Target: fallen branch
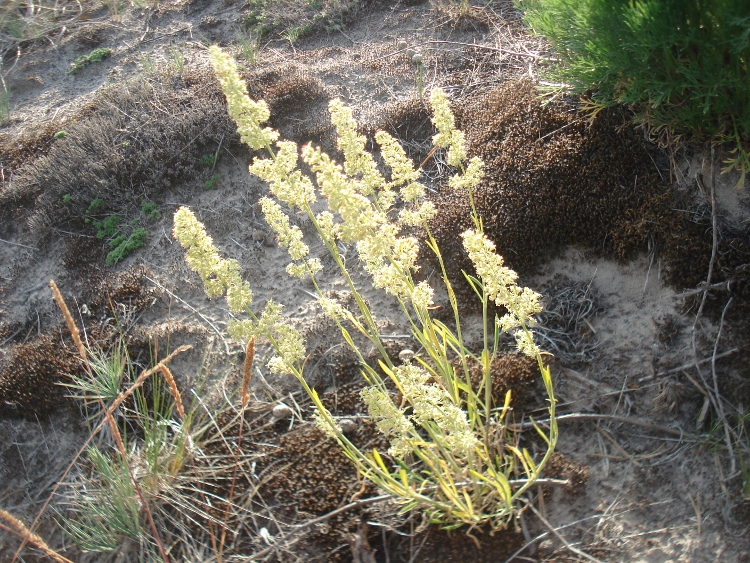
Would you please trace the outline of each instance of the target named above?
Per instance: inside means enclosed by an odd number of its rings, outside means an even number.
[[[559,422],[569,420],[606,420],[638,426],[655,431],[677,436],[681,438],[688,438],[695,439],[699,437],[688,433],[681,430],[645,422],[636,419],[605,414],[587,413],[572,413],[557,416],[555,421]],[[518,430],[532,428],[536,425],[541,425],[549,423],[549,419],[544,419],[531,422],[532,421],[509,425],[509,429]]]

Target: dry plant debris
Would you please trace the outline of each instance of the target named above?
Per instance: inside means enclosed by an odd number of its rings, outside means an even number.
[[[37,416],[45,416],[67,403],[64,389],[58,384],[67,381],[68,375],[81,370],[74,347],[66,348],[59,339],[51,336],[41,336],[29,343],[19,344],[12,348],[9,359],[0,369],[0,414],[26,417],[33,420]]]

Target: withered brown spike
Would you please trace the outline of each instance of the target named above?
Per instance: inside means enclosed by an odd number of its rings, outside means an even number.
[[[41,537],[31,532],[22,522],[6,511],[0,509],[0,517],[4,520],[22,537],[30,544],[45,552],[50,558],[59,563],[72,563],[70,560],[52,550]]]
[[[50,280],[49,284],[53,294],[53,298],[60,309],[63,315],[65,321],[81,357],[81,359],[85,361],[87,357],[85,348],[81,340],[79,331],[67,306],[54,280]]]
[[[255,337],[251,337],[246,346],[246,353],[243,368],[243,378],[241,392],[242,407],[245,408],[249,402],[249,386],[252,375],[252,365],[254,360],[255,346]]]
[[[163,364],[158,364],[161,372],[167,381],[170,391],[174,398],[177,410],[181,418],[185,419],[185,414],[180,392],[179,391],[176,385],[173,375],[168,367]]]

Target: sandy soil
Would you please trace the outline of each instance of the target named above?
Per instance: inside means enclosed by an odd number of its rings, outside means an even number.
[[[196,116],[184,130],[198,141],[185,144],[181,170],[165,172],[162,183],[126,185],[122,179],[107,186],[107,209],[148,228],[145,245],[112,267],[103,260],[110,248],[83,219],[98,187],[81,185],[70,206],[62,202],[63,187],[33,186],[28,179],[86,128],[104,91],[125,88],[140,77],[153,87],[153,117],[137,125],[126,114],[120,146],[150,127],[169,129],[190,103],[198,114],[218,88],[210,76],[205,46],[217,42],[239,56],[237,38],[249,8],[238,2],[164,1],[157,10],[126,9],[115,19],[105,7],[90,11],[56,36],[22,45],[22,54],[5,78],[12,92],[10,121],[0,131],[3,206],[0,229],[0,382],[7,381],[0,416],[0,506],[30,524],[88,433],[78,408],[54,386],[67,375],[44,372],[44,363],[29,370],[31,402],[6,392],[15,356],[47,334],[64,355],[71,348],[46,283],[54,278],[90,334],[109,334],[116,322],[105,295],[113,295],[119,322],[133,342],[150,342],[161,356],[181,343],[195,346],[171,364],[180,388],[191,389],[204,365],[221,392],[234,393],[243,349],[223,333],[230,316],[221,300],[208,300],[171,234],[173,211],[182,204],[194,210],[225,257],[237,259],[260,304],[273,297],[304,331],[314,368],[310,381],[323,392],[334,392],[357,376],[339,353],[335,332],[323,320],[305,283],[285,275],[286,251],[278,248],[255,202],[268,188],[246,173],[250,156],[238,143],[230,124],[212,120],[210,134]],[[509,561],[703,562],[748,560],[750,507],[743,496],[742,459],[749,459],[746,444],[737,444],[735,462],[725,449],[718,415],[704,408],[704,388],[719,387],[741,439],[744,427],[736,422],[746,395],[748,341],[742,317],[747,305],[740,294],[725,319],[722,315],[734,278],[710,293],[705,311],[698,320],[695,286],[665,283],[666,265],[651,238],[626,262],[581,245],[555,249],[539,266],[523,273],[523,283],[541,291],[550,307],[568,300],[566,349],[552,332],[547,349],[558,356],[553,368],[561,418],[558,451],[586,477],[575,490],[557,489],[537,498],[544,521],[527,510],[510,545],[525,548]],[[545,45],[526,33],[513,6],[500,0],[459,19],[448,5],[374,2],[355,8],[328,32],[323,24],[294,44],[271,31],[262,42],[255,64],[243,63],[251,92],[271,100],[273,125],[300,144],[312,140],[333,151],[331,128],[324,111],[328,100],[338,96],[351,105],[364,130],[393,127],[413,157],[424,158],[431,129],[413,101],[418,97],[414,68],[396,46],[402,38],[424,54],[424,92],[437,85],[446,88],[455,104],[470,104],[503,83],[535,76]],[[371,523],[365,526],[372,548],[367,551],[378,561],[504,560],[490,543],[440,555],[453,540],[444,535],[409,543]],[[249,523],[235,556],[262,552],[264,560],[366,561],[341,534],[293,545],[269,542],[267,526]],[[702,156],[678,155],[671,175],[667,155],[650,148],[664,185],[693,206],[685,212],[711,214],[711,199],[695,178],[711,176]],[[297,400],[303,404],[292,424],[267,438],[276,441],[294,426],[309,434],[309,414],[295,381],[254,379],[253,395],[266,422],[273,402]],[[748,232],[748,189],[735,190],[736,177],[716,177],[716,215],[724,232]],[[396,350],[412,342],[392,300],[372,290],[360,274],[366,296]],[[74,560],[101,560],[79,552],[53,522],[53,508],[47,508],[38,531],[52,547]],[[100,46],[112,49],[110,58],[68,75],[72,59]],[[438,161],[425,167],[429,186],[438,194],[448,173]],[[19,540],[2,531],[0,559],[10,560]],[[344,282],[333,275],[321,277],[325,291],[344,292]],[[160,215],[152,220],[139,213],[142,201],[155,201]],[[301,221],[314,255],[326,250]],[[186,95],[175,101],[158,93],[172,86]],[[51,505],[64,512],[64,486]],[[199,164],[200,158],[215,153],[216,164]],[[120,561],[137,560],[136,554],[121,550]],[[13,65],[15,52],[6,54],[3,70]],[[25,561],[44,558],[32,549]],[[286,524],[305,521],[297,513]],[[63,129],[70,135],[50,138]]]

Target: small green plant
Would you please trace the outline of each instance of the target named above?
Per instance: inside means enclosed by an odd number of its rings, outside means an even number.
[[[241,48],[240,53],[241,58],[245,60],[248,64],[252,65],[256,63],[258,54],[260,49],[260,33],[250,33],[247,37],[242,34],[238,36],[238,42]]]
[[[122,543],[124,538],[138,541],[142,533],[142,525],[135,488],[131,479],[126,460],[116,455],[112,456],[104,452],[97,446],[88,446],[86,456],[91,465],[93,477],[86,487],[77,487],[73,489],[72,507],[70,517],[61,517],[62,526],[70,537],[82,550],[90,552],[104,552],[113,551]]]
[[[134,251],[143,246],[146,237],[148,233],[146,229],[142,228],[136,228],[129,236],[119,235],[109,243],[113,250],[107,254],[106,261],[108,264],[113,265],[122,260]]]
[[[149,371],[164,375],[164,379],[153,379],[147,394],[141,387],[134,389],[132,407],[121,406],[118,410],[117,437],[111,434],[86,450],[87,463],[80,477],[71,487],[68,513],[57,513],[62,526],[67,534],[84,552],[111,552],[128,542],[138,545],[147,556],[141,560],[159,561],[153,541],[149,536],[150,513],[157,513],[174,501],[179,506],[185,502],[174,486],[205,428],[195,426],[197,410],[193,405],[186,412],[172,375],[166,365],[161,364]],[[86,419],[92,426],[98,422],[100,427],[106,411],[123,395],[122,387],[136,381],[136,367],[131,361],[124,343],[121,338],[111,351],[86,349],[85,372],[66,385],[81,403]],[[135,429],[133,433],[126,433],[119,427]]]
[[[589,97],[589,107],[594,110],[624,103],[635,110],[635,120],[647,127],[655,138],[667,146],[672,139],[688,137],[700,143],[730,142],[735,155],[728,160],[726,170],[738,168],[743,176],[749,169],[750,131],[750,14],[746,0],[706,0],[701,2],[670,0],[525,0],[526,20],[536,32],[547,38],[556,52],[555,63],[544,69],[544,77],[556,83],[564,83],[575,92]]]
[[[90,215],[94,214],[97,210],[101,208],[103,201],[101,198],[97,198],[93,200],[92,200],[86,211],[86,215]]]
[[[295,43],[300,38],[308,34],[312,31],[312,23],[307,25],[299,26],[292,27],[285,30],[282,36],[291,43]]]
[[[69,194],[65,194],[64,196],[63,194],[62,200],[64,204],[68,205],[72,203],[72,196]]]
[[[116,234],[118,225],[123,221],[122,217],[115,215],[110,215],[101,220],[92,220],[92,223],[96,230],[96,238],[102,239],[112,237]]]
[[[152,56],[150,52],[146,52],[141,54],[140,59],[141,66],[146,74],[154,74],[155,70],[155,64]]]
[[[216,189],[219,176],[215,174],[207,181],[206,181],[205,185],[206,189],[211,190]]]
[[[62,130],[60,131],[59,131],[54,134],[54,138],[57,139],[63,138],[68,135],[68,132],[63,130]]]
[[[215,154],[207,154],[200,158],[200,164],[207,167],[211,167],[215,164],[216,160],[216,158]]]
[[[184,44],[177,46],[171,43],[169,48],[170,60],[170,65],[173,69],[178,75],[182,75],[184,71],[185,63]]]
[[[410,60],[415,67],[415,81],[419,99],[420,101],[423,99],[424,87],[424,69],[423,58],[420,53],[415,53]]]
[[[435,239],[430,235],[429,220],[437,213],[432,203],[423,199],[427,189],[418,182],[420,176],[398,142],[382,130],[376,134],[381,156],[392,173],[389,181],[380,172],[348,108],[335,99],[328,106],[344,159],[343,167],[309,144],[301,149],[302,159],[315,175],[320,193],[328,202],[328,211],[316,212],[318,198],[313,181],[297,169],[298,151],[296,143],[278,140],[280,133],[262,125],[269,117],[267,104],[250,100],[233,61],[215,45],[208,50],[219,81],[227,95],[228,109],[249,148],[268,151],[269,159],[255,159],[249,171],[268,183],[273,197],[259,200],[266,220],[292,258],[286,272],[311,282],[323,312],[336,323],[345,342],[358,359],[366,385],[361,394],[370,416],[391,443],[387,452],[359,450],[350,440],[304,377],[305,349],[302,335],[283,318],[281,305],[269,300],[260,315],[250,309],[253,295],[236,262],[221,258],[204,228],[187,208],[180,208],[174,216],[174,237],[186,248],[188,264],[202,276],[208,296],[225,295],[231,312],[246,313],[248,318],[232,321],[228,331],[233,338],[255,343],[255,338],[267,338],[274,351],[266,366],[271,372],[294,375],[312,400],[318,427],[335,440],[364,477],[386,492],[406,511],[417,509],[425,513],[429,521],[450,528],[488,524],[494,529],[505,528],[515,515],[525,492],[536,482],[556,445],[555,399],[550,371],[533,339],[533,315],[541,311],[538,293],[516,285],[517,275],[506,267],[483,232],[483,221],[473,206],[473,191],[481,179],[483,163],[477,158],[467,159],[463,133],[456,129],[446,96],[439,88],[431,92],[436,147],[447,148],[446,162],[460,171],[448,180],[452,190],[466,190],[472,209],[473,227],[462,234],[463,244],[477,273],[464,275],[483,306],[481,350],[472,350],[465,344],[458,302]],[[519,350],[536,360],[548,397],[549,431],[534,426],[545,445],[541,458],[534,459],[509,426],[511,394],[493,397],[491,367],[499,352],[502,333],[513,333]],[[340,253],[340,243],[356,246],[362,266],[376,289],[382,289],[398,302],[421,353],[401,354],[397,360],[388,354],[374,317]],[[318,258],[310,258],[299,227],[293,226],[282,205],[308,216],[355,302],[351,310],[323,293],[314,276],[324,267]],[[454,330],[432,316],[434,291],[427,281],[414,281],[419,249],[416,239],[400,235],[401,226],[423,227],[427,246],[435,256],[453,314]],[[371,366],[350,331],[359,333],[380,353],[379,366]],[[502,317],[491,315],[491,304],[506,312]]]
[[[96,48],[87,55],[77,57],[71,65],[71,68],[68,72],[68,74],[74,74],[85,67],[92,63],[100,62],[111,56],[112,50],[108,48]]]
[[[155,202],[143,202],[141,209],[143,215],[145,215],[147,219],[152,220],[157,218],[161,215]]]

